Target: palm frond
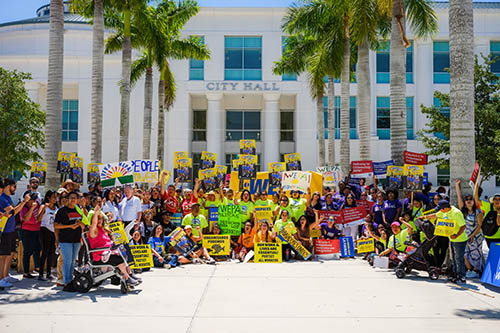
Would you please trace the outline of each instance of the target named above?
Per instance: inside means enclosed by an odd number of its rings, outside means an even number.
[[[122,48],[124,35],[120,32],[114,34],[109,36],[105,41],[105,54],[109,54],[120,51]]]
[[[170,58],[177,59],[189,59],[206,60],[210,59],[210,51],[206,45],[200,45],[198,39],[194,37],[183,39],[176,39],[171,42],[171,49],[169,50],[169,54]]]
[[[411,29],[416,37],[423,37],[432,35],[438,32],[438,23],[436,15],[434,10],[432,6],[432,0],[405,0],[405,4],[406,12]]]
[[[148,67],[148,56],[147,52],[143,52],[142,56],[134,61],[132,64],[131,69],[131,77],[130,82],[132,87],[139,81],[146,71]]]
[[[173,104],[175,100],[176,94],[176,84],[174,76],[167,61],[165,61],[165,62],[162,69],[162,76],[164,80],[165,86],[165,93],[164,108],[168,111]]]

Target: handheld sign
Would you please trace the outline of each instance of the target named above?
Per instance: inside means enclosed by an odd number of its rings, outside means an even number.
[[[204,248],[206,248],[208,252],[211,256],[215,255],[216,256],[230,255],[230,235],[204,235],[202,243]]]
[[[135,269],[150,268],[154,266],[153,261],[151,247],[148,243],[145,245],[130,245],[130,249],[133,257],[133,264],[130,268]]]
[[[404,151],[404,162],[405,164],[422,165],[427,165],[427,155],[423,153],[417,153],[406,151]]]
[[[357,240],[357,253],[361,253],[374,252],[375,250],[375,243],[373,238],[368,238],[370,239],[361,239]]]
[[[354,257],[354,247],[353,238],[350,236],[346,237],[340,237],[340,245],[341,257]]]
[[[109,224],[109,229],[111,230],[113,239],[116,244],[128,243],[128,238],[125,232],[123,224],[121,221],[117,221]]]
[[[404,164],[404,186],[405,190],[412,191],[421,191],[423,187],[423,181],[424,167],[421,165],[412,165]]]
[[[270,206],[257,206],[253,208],[255,213],[257,223],[261,223],[266,222],[270,225],[272,224],[272,207]]]
[[[32,162],[31,167],[30,174],[30,178],[35,177],[37,177],[40,185],[44,185],[45,183],[47,168],[47,163],[43,162]]]
[[[178,227],[169,234],[170,239],[170,243],[182,256],[186,257],[196,248],[196,244],[191,238],[187,237],[186,233],[179,227]]]
[[[353,178],[361,178],[372,177],[373,175],[373,168],[372,161],[370,160],[366,160],[364,161],[352,161],[351,164],[351,171],[352,169],[351,176]]]
[[[298,171],[287,171],[283,172],[281,184],[284,192],[285,191],[297,190],[306,193],[308,188],[310,187],[312,177],[310,172]]]
[[[256,155],[256,145],[255,140],[240,140],[240,154],[249,155]]]
[[[388,187],[391,188],[399,189],[403,189],[403,183],[404,171],[403,167],[399,166],[388,166],[387,169],[387,173]]]
[[[268,167],[269,175],[269,182],[270,186],[282,187],[281,186],[281,182],[282,174],[285,170],[286,172],[286,167],[285,163],[279,162],[272,162],[274,163],[269,163]]]
[[[281,243],[271,243],[261,242],[255,244],[255,263],[282,263],[282,250]]]
[[[298,171],[302,170],[301,163],[300,154],[298,153],[293,153],[291,154],[285,154],[284,158],[285,158],[286,167],[286,171]]]
[[[316,258],[323,260],[334,259],[336,254],[340,253],[340,241],[337,239],[333,240],[321,239],[314,239],[314,253]]]
[[[222,234],[226,235],[239,236],[241,233],[241,207],[234,205],[222,205],[218,207],[218,223],[221,230]]]
[[[286,226],[282,228],[281,229],[278,236],[282,241],[285,241],[289,243],[295,251],[301,255],[304,259],[304,260],[308,260],[311,256],[312,254],[292,235],[288,227],[289,226]]]
[[[435,226],[437,226],[435,228],[434,235],[439,236],[449,237],[449,236],[454,234],[455,225],[455,221],[454,220],[444,219],[437,219]]]
[[[469,183],[472,189],[475,190],[475,187],[477,183],[480,178],[479,176],[480,174],[480,167],[478,163],[476,161],[475,166],[473,172],[471,176],[470,181]]]
[[[394,161],[392,160],[387,160],[389,161],[378,162],[374,162],[372,163],[374,172],[374,175],[376,179],[381,179],[386,178],[387,172],[387,168],[390,166],[394,165]]]

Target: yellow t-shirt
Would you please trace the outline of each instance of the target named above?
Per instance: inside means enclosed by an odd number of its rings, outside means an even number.
[[[454,234],[458,233],[459,229],[463,226],[465,226],[465,220],[463,215],[461,211],[457,208],[453,206],[451,206],[451,210],[446,213],[444,213],[440,211],[436,213],[437,218],[453,220],[455,221],[454,231]],[[463,242],[468,240],[467,236],[464,229],[464,231],[460,236],[455,239],[450,239],[451,242]]]

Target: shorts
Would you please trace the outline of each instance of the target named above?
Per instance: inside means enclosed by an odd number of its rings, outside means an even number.
[[[110,255],[110,256],[107,262],[103,263],[102,261],[97,262],[94,264],[101,265],[106,265],[117,266],[123,263],[125,263],[124,262],[123,258],[119,255]]]
[[[0,237],[0,255],[3,256],[7,256],[11,254],[12,252],[16,252],[16,233],[14,232],[9,232],[7,233],[2,233]]]

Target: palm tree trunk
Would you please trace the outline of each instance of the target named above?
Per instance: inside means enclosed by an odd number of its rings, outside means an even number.
[[[359,117],[360,154],[360,160],[371,160],[370,124],[370,114],[371,116],[370,103],[371,96],[370,92],[371,86],[370,77],[369,54],[369,47],[367,37],[358,45],[357,88],[358,86],[357,98]]]
[[[45,160],[47,164],[46,188],[57,189],[60,184],[60,176],[56,173],[58,154],[61,150],[62,144],[62,115],[63,93],[63,73],[64,51],[64,13],[63,0],[50,0],[50,19],[49,42],[48,74],[46,123],[45,134]]]
[[[152,68],[148,67],[146,70],[145,80],[144,103],[144,112],[143,135],[143,159],[150,159],[151,130],[152,120],[152,111],[153,89],[153,79]]]
[[[328,97],[328,153],[329,151],[328,160],[328,165],[332,166],[335,165],[335,107],[334,78],[329,75],[328,78],[328,93],[327,91]]]
[[[92,110],[91,119],[91,161],[94,163],[98,163],[102,162],[102,133],[103,111],[103,81],[104,59],[104,28],[103,5],[103,0],[94,0],[93,34],[92,72],[92,97],[91,106]]]
[[[325,131],[324,116],[324,112],[323,93],[319,93],[317,97],[317,124],[318,142],[319,158],[319,162],[320,166],[325,166]]]
[[[131,49],[130,26],[131,14],[130,10],[125,10],[124,15],[124,35],[122,55],[122,67],[121,90],[120,128],[120,135],[119,158],[120,161],[124,161],[128,160],[128,151],[129,129],[130,94],[131,90],[130,86],[131,66]]]
[[[165,83],[163,79],[164,78],[160,78],[158,86],[158,102],[159,106],[158,115],[158,124],[157,147],[157,159],[163,163],[164,163],[164,135],[165,117],[164,110],[165,88]]]
[[[391,35],[390,56],[390,124],[391,146],[391,156],[396,165],[404,165],[404,152],[407,148],[406,113],[406,82],[405,78],[406,70],[406,50],[403,39],[401,30],[404,30],[405,25],[404,14],[404,7],[403,0],[393,0],[393,11]]]
[[[468,180],[475,164],[474,99],[474,57],[473,14],[472,0],[450,0],[449,9],[450,53],[450,180],[461,179],[463,183]],[[452,185],[452,204],[457,202],[456,193]],[[461,191],[470,193],[471,189],[466,185]]]
[[[350,107],[349,103],[350,95],[350,41],[348,29],[348,18],[345,14],[344,21],[345,36],[344,39],[344,49],[343,62],[341,72],[341,104],[340,109],[341,113],[340,134],[340,165],[343,173],[348,174],[350,167]]]

